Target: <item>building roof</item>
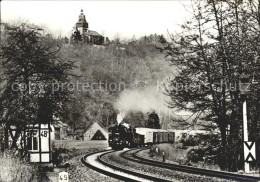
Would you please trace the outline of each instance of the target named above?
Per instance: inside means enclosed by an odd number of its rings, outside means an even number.
[[[88,128],[84,134],[84,139],[88,140],[92,140],[94,136],[98,133],[100,134],[98,135],[103,134],[101,135],[105,137],[103,138],[107,140],[108,138],[108,132],[105,128],[100,125],[100,123],[96,122],[95,122],[91,124]]]
[[[88,30],[87,35],[93,36],[104,37],[98,33],[98,32],[90,30]]]
[[[76,24],[77,29],[79,27],[88,28],[88,24],[86,20],[85,16],[83,12],[83,10],[81,10],[81,14],[79,16],[78,22]]]
[[[59,120],[57,120],[53,122],[55,123],[51,124],[56,128],[68,127],[68,124],[64,123]]]
[[[106,132],[108,133],[108,130],[99,122],[93,122],[89,124],[86,128],[87,128],[86,131],[88,131],[90,129],[92,129],[90,128],[97,124],[98,125]]]

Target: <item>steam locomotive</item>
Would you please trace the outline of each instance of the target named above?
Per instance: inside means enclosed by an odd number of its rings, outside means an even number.
[[[109,146],[114,150],[121,150],[126,147],[129,148],[140,146],[143,146],[144,144],[144,135],[137,134],[135,128],[130,128],[132,127],[127,128],[127,127],[121,124],[118,125],[109,128]]]
[[[120,124],[109,128],[109,138],[108,143],[109,141],[109,146],[114,150],[121,150],[125,148],[131,148],[140,146],[144,146],[156,144],[161,143],[173,143],[174,141],[175,134],[176,133],[161,129],[140,128],[135,128],[129,127],[128,129],[125,125]]]

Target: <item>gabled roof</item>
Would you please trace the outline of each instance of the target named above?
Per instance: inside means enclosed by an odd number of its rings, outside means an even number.
[[[93,127],[91,126],[95,126],[93,125],[98,124],[104,131],[108,133],[107,129],[101,124],[98,122],[94,122],[92,123],[87,127],[86,132],[90,129]]]
[[[56,128],[68,127],[68,124],[64,123],[59,120],[54,120],[53,124],[52,125]]]
[[[88,128],[84,134],[84,140],[95,140],[95,138],[93,138],[97,133],[97,132],[102,134],[107,141],[108,137],[108,133],[107,130],[103,127],[97,122],[95,122],[91,124],[89,128]],[[99,136],[98,138],[100,138]]]
[[[93,36],[104,37],[98,33],[98,32],[90,30],[87,30],[89,31],[85,34],[92,36]]]

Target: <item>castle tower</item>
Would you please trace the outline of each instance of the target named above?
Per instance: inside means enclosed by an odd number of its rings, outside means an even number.
[[[87,33],[88,29],[88,22],[86,20],[85,16],[83,12],[83,10],[81,10],[81,14],[79,15],[79,19],[77,23],[76,24],[76,28],[80,33],[82,35],[86,33]]]

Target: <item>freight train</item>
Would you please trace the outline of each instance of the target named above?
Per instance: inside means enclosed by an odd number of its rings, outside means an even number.
[[[125,148],[131,148],[141,146],[145,146],[162,143],[172,143],[174,142],[175,134],[176,133],[165,130],[161,129],[141,128],[130,128],[132,127],[127,128],[127,127],[121,124],[117,125],[109,128],[109,138],[108,143],[109,141],[109,146],[114,150],[121,150]]]

